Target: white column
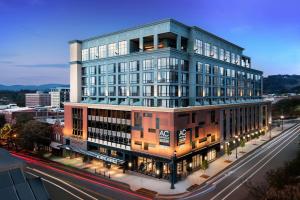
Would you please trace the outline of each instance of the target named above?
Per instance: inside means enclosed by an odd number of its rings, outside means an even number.
[[[77,41],[72,41],[69,43],[70,51],[70,102],[72,102],[77,103],[81,101],[81,87],[82,85],[81,80],[82,67],[81,63],[82,59],[81,49],[82,51],[81,45],[81,41],[79,41],[75,40]]]

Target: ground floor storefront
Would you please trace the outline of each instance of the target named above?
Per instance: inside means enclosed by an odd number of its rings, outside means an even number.
[[[200,169],[202,164],[205,159],[210,162],[216,159],[219,153],[220,149],[220,144],[218,143],[202,149],[196,151],[184,156],[174,158],[174,160],[155,156],[147,154],[109,147],[89,142],[88,141],[87,148],[89,150],[81,150],[64,145],[62,147],[62,153],[63,157],[72,159],[81,158],[83,162],[88,163],[98,163],[95,171],[99,170],[104,167],[107,169],[115,168],[122,169],[123,173],[130,171],[135,172],[152,177],[166,180],[170,181],[171,179],[172,173],[176,174],[176,178],[175,181],[183,180],[191,173]],[[172,166],[173,160],[176,167],[172,171]]]

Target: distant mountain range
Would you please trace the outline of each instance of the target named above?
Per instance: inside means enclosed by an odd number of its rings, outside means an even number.
[[[50,84],[34,85],[1,85],[0,83],[0,90],[13,91],[30,90],[48,91],[52,88],[61,87],[69,87],[69,85],[63,84]]]
[[[300,93],[300,75],[270,75],[272,76],[265,77],[263,80],[263,89],[265,94],[273,94],[292,93]]]

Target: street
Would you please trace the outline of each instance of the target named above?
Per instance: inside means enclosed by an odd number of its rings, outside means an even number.
[[[293,159],[299,145],[298,145],[300,129],[300,123],[287,130],[285,132],[264,145],[251,152],[246,156],[218,175],[207,182],[205,186],[191,193],[187,196],[180,199],[197,199],[226,200],[224,199],[245,200],[251,198],[248,193],[247,182],[258,183],[263,182],[266,171],[282,166],[284,162]]]
[[[34,176],[38,176],[42,178],[44,182],[45,186],[48,191],[50,195],[51,199],[55,200],[64,199],[72,199],[76,200],[81,199],[125,199],[131,200],[132,199],[149,199],[133,192],[129,190],[128,186],[124,184],[111,181],[104,178],[99,177],[89,173],[83,172],[79,170],[71,169],[58,164],[51,162],[47,162],[30,156],[16,154],[12,154],[26,161],[28,164],[25,171],[28,177]]]

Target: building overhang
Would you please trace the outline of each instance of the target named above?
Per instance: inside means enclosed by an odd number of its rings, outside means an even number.
[[[66,106],[83,107],[89,108],[100,109],[118,110],[127,111],[135,111],[164,112],[168,112],[172,113],[179,112],[183,112],[194,111],[203,110],[220,109],[233,107],[260,104],[270,103],[270,101],[262,100],[256,100],[254,101],[246,101],[228,104],[207,105],[182,107],[174,108],[154,107],[137,106],[121,105],[100,104],[90,103],[74,103],[68,102],[63,104]]]

